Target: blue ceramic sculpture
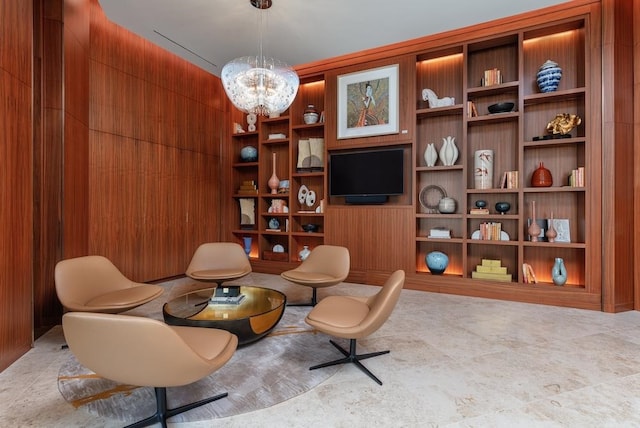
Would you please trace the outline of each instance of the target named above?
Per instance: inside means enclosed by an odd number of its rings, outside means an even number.
[[[547,60],[539,69],[536,76],[537,83],[540,90],[542,93],[557,91],[562,75],[562,70],[557,63],[550,60]]]
[[[245,162],[253,162],[257,161],[258,157],[258,152],[256,148],[252,146],[246,146],[241,149],[240,154],[241,160]]]

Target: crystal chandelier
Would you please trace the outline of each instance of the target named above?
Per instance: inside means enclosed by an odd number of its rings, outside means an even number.
[[[226,94],[235,107],[244,112],[267,116],[282,113],[290,106],[296,96],[299,84],[299,79],[295,71],[286,64],[276,59],[264,57],[262,50],[262,21],[260,21],[260,51],[258,56],[247,56],[235,59],[226,64],[221,71],[221,78]],[[251,5],[259,9],[268,9],[272,4],[272,0],[250,0]]]

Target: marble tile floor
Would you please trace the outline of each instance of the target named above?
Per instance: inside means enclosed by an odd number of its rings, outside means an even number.
[[[345,366],[321,385],[306,393],[266,409],[217,420],[174,424],[169,426],[194,428],[220,426],[228,428],[265,427],[552,427],[640,427],[640,312],[634,311],[617,314],[404,290],[399,303],[388,322],[370,338],[359,343],[359,351],[390,349],[391,353],[364,362],[385,383],[380,387],[352,365]],[[59,325],[36,341],[33,349],[0,374],[0,427],[118,427],[118,422],[97,417],[81,409],[77,410],[63,399],[57,388],[58,370],[70,352],[59,348],[64,341],[61,329]],[[311,290],[286,283],[277,276],[253,273],[241,281],[285,290],[291,301],[309,296]],[[375,287],[347,283],[319,291],[320,298],[330,293],[367,295],[377,291]],[[167,291],[155,304],[158,308],[173,295],[178,280],[166,283]]]

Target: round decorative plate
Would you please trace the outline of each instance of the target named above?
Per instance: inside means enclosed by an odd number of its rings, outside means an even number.
[[[427,185],[420,190],[419,197],[419,201],[422,206],[427,209],[437,211],[439,203],[442,198],[446,197],[446,193],[444,189],[440,186],[436,185]]]
[[[276,253],[283,253],[284,251],[284,247],[282,245],[278,244],[277,244],[273,246],[272,251]]]

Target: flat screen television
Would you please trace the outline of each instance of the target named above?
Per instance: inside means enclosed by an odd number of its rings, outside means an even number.
[[[404,150],[400,148],[384,148],[330,153],[329,160],[329,196],[345,197],[345,202],[349,204],[381,204],[387,202],[389,196],[404,194]]]

